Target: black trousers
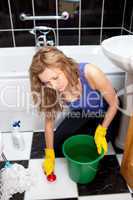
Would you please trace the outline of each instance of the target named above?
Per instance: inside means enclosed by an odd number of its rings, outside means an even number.
[[[76,111],[71,111],[65,118],[57,128],[55,132],[54,133],[54,143],[55,155],[62,155],[62,145],[67,138],[73,135],[80,134],[87,134],[94,135],[97,125],[103,121],[104,117],[105,116],[100,116],[94,117],[86,114],[86,115],[82,113],[86,113],[82,110],[74,110]],[[118,128],[119,124],[120,117],[120,113],[118,110],[117,113],[108,128],[106,137],[107,141],[111,140],[113,142],[117,133]]]

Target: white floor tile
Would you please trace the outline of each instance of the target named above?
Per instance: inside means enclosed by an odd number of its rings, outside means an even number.
[[[53,199],[62,198],[77,197],[78,195],[77,191],[77,187],[75,183],[69,178],[66,160],[63,158],[57,158],[56,161],[55,169],[55,173],[57,177],[57,179],[56,181],[51,183],[47,181],[46,177],[43,172],[42,167],[42,159],[36,159],[30,160],[29,166],[32,170],[33,176],[36,177],[36,183],[31,188],[25,195],[25,200],[32,200]]]
[[[98,195],[92,196],[94,195],[90,196],[92,195],[89,196],[79,197],[78,200],[132,200],[131,195],[130,193],[123,193],[121,194],[104,195]]]
[[[108,144],[108,150],[107,155],[114,155],[115,153],[115,151],[110,141]]]
[[[19,150],[14,147],[12,142],[11,133],[4,133],[2,134],[4,147],[4,152],[8,160],[29,160],[30,156],[30,155],[32,140],[33,133],[31,132],[22,132],[24,140],[25,146],[24,150]]]

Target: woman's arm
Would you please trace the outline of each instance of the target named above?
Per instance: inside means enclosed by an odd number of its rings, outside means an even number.
[[[48,115],[46,113],[45,116],[45,134],[46,148],[52,149],[54,145],[53,143],[54,139],[53,141],[54,135],[53,130],[54,122],[54,118],[46,116]]]
[[[53,142],[53,131],[54,119],[53,117],[49,117],[45,112],[45,139],[46,143],[45,152],[45,160],[44,158],[43,164],[42,166],[44,171],[47,177],[48,176],[50,175],[50,174],[54,172],[55,162],[55,155],[53,145],[54,147]]]
[[[118,99],[118,98],[112,85],[110,81],[102,71],[96,66],[92,64],[87,64],[85,68],[85,71],[86,77],[88,81],[89,82],[93,83],[93,88],[99,91],[101,91],[100,92],[109,105],[109,107],[105,115],[105,117],[101,125],[107,129],[113,119],[117,111],[119,102]]]

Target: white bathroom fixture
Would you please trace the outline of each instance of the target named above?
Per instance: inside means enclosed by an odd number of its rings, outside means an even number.
[[[117,93],[119,97],[120,96],[123,95],[124,98],[123,103],[123,108],[118,108],[122,111],[123,115],[121,121],[121,125],[120,129],[121,129],[116,139],[116,145],[121,148],[124,149],[124,144],[129,122],[129,118],[133,115],[133,35],[121,35],[119,36],[115,36],[104,40],[101,44],[102,49],[104,53],[110,61],[116,65],[116,66],[125,71],[125,87],[122,89]]]
[[[133,35],[121,35],[119,36],[115,36],[104,40],[101,44],[103,51],[108,58],[115,64],[123,70],[127,72],[133,73]]]

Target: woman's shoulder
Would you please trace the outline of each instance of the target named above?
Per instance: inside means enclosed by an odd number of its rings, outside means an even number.
[[[95,65],[91,63],[84,62],[80,62],[82,63],[79,63],[79,67],[81,71],[85,71],[85,73],[91,73],[95,72],[95,71],[98,67]]]
[[[91,63],[86,63],[84,67],[84,75],[86,79],[93,89],[95,89],[95,80],[97,77],[98,71],[99,73],[99,68],[95,65]]]
[[[86,63],[85,66],[84,71],[86,76],[88,76],[92,78],[93,79],[94,77],[95,79],[98,74],[99,74],[101,70],[100,69],[97,65],[90,63]]]

